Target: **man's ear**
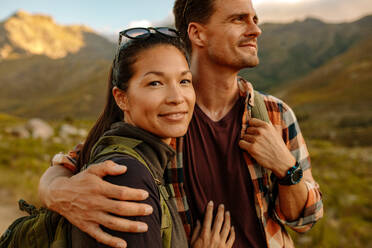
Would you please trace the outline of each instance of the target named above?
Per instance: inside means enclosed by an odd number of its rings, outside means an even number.
[[[207,43],[206,29],[199,23],[194,22],[190,22],[188,26],[188,35],[192,45],[198,46],[200,47],[204,47]]]
[[[124,112],[128,109],[127,95],[125,91],[122,90],[115,86],[114,88],[113,86],[112,93],[114,98],[116,102],[116,103],[120,109]]]

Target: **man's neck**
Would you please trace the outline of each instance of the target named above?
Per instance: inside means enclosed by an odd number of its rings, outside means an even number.
[[[238,71],[211,63],[196,56],[193,56],[191,60],[191,69],[193,76],[193,82],[196,94],[196,102],[203,112],[213,121],[217,121],[223,118],[233,107],[239,97],[239,91],[237,83],[237,77]]]

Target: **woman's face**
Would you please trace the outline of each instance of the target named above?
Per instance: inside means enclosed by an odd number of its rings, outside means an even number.
[[[142,52],[137,56],[137,60],[133,65],[134,75],[130,80],[127,92],[121,92],[122,97],[115,96],[116,100],[122,99],[122,103],[118,105],[124,112],[125,122],[141,128],[162,138],[164,142],[169,143],[171,137],[178,137],[185,134],[192,116],[195,100],[195,93],[192,84],[192,76],[186,60],[184,56],[176,47],[169,45],[158,45]]]

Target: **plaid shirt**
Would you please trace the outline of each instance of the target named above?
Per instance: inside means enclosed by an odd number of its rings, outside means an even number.
[[[262,225],[265,235],[268,248],[290,248],[294,247],[292,240],[284,228],[285,225],[298,232],[307,232],[323,215],[323,207],[321,193],[318,185],[314,180],[311,173],[311,168],[309,154],[294,113],[289,106],[279,99],[269,95],[263,95],[265,103],[271,123],[282,137],[286,145],[304,171],[303,178],[308,190],[307,201],[300,217],[296,220],[292,221],[287,221],[280,209],[279,200],[277,196],[277,184],[272,180],[270,171],[259,165],[253,162],[254,161],[248,153],[244,152],[245,161],[250,173],[253,182],[256,210],[259,219]],[[183,158],[182,159],[183,142],[183,138],[172,139],[171,145],[178,152],[174,160],[165,171],[164,178],[168,188],[170,195],[177,207],[185,228],[186,233],[190,236],[191,230],[191,216],[184,189]],[[243,135],[248,125],[248,121],[251,117],[251,108],[254,104],[252,95],[254,91],[249,84],[243,82],[239,84],[242,96],[246,96],[245,109],[243,116],[242,135]],[[75,150],[66,155],[64,154],[58,154],[53,158],[52,165],[61,165],[75,172],[75,159],[82,146],[78,146]]]

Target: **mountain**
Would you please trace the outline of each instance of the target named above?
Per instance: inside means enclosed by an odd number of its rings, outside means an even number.
[[[372,35],[370,37],[355,44],[346,52],[341,55],[337,56],[305,77],[287,84],[285,88],[274,91],[274,95],[279,96],[287,102],[293,107],[300,121],[306,135],[315,138],[326,138],[348,145],[372,145],[372,39]]]
[[[266,91],[271,88],[279,86],[301,77],[320,67],[333,58],[345,52],[355,44],[369,37],[372,33],[372,16],[367,16],[355,22],[350,23],[332,24],[328,24],[316,19],[310,18],[304,20],[286,24],[281,24],[267,23],[260,26],[263,31],[258,42],[259,49],[260,65],[252,69],[245,69],[241,71],[241,75],[253,83],[257,89]]]
[[[52,59],[59,59],[64,58],[69,55],[75,55],[83,51],[98,55],[102,57],[110,58],[111,54],[106,49],[112,50],[112,45],[105,39],[97,34],[91,29],[85,26],[71,25],[73,26],[66,26],[58,25],[50,16],[38,14],[32,15],[24,11],[18,11],[4,21],[0,23],[0,60],[22,58],[33,55],[44,55]]]
[[[46,118],[55,118],[72,117],[89,118],[96,117],[102,107],[104,100],[101,93],[105,91],[109,68],[114,54],[115,45],[111,42],[97,34],[89,28],[82,26],[62,26],[55,23],[51,17],[43,15],[32,15],[22,11],[19,11],[0,24],[0,88],[0,112],[5,112],[15,115],[26,117],[40,116]]]
[[[23,117],[63,118],[67,117],[89,119],[96,118],[103,106],[105,90],[109,71],[116,45],[87,27],[81,26],[63,26],[55,23],[51,17],[43,15],[33,15],[20,11],[0,23],[0,112]],[[343,85],[344,92],[353,92],[356,88],[349,89],[347,85],[357,85],[353,80],[366,77],[369,81],[368,71],[362,70],[350,78],[344,73],[352,68],[347,66],[353,60],[355,64],[369,54],[368,45],[372,39],[372,15],[351,23],[328,24],[316,19],[309,19],[286,24],[269,23],[261,25],[263,32],[259,42],[259,54],[261,62],[257,68],[243,70],[242,74],[260,90],[278,92],[300,111],[300,118],[312,120],[313,108],[325,117],[329,116],[330,106],[332,99],[349,99],[347,95],[327,98],[327,94],[334,93],[320,94],[314,82],[333,85],[330,89],[324,86],[327,91],[336,89],[338,84]],[[367,94],[370,90],[368,83],[359,84],[361,94]],[[312,100],[323,96],[325,101],[307,102],[309,99],[302,95],[302,91],[310,95]],[[336,122],[351,125],[346,115]],[[357,101],[361,108],[368,108],[368,103],[361,104],[356,96],[352,101]],[[350,101],[345,101],[343,111],[350,106]],[[365,62],[360,68],[368,65],[369,58],[364,58]],[[324,74],[324,71],[335,71],[337,74]],[[336,107],[342,103],[338,102],[331,105]],[[344,76],[337,81],[336,75]],[[289,95],[280,88],[288,89]]]

